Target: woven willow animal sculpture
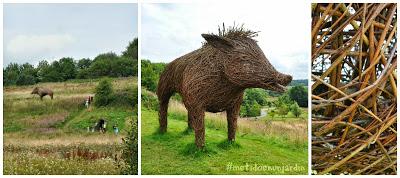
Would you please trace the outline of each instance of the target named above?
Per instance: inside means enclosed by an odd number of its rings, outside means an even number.
[[[50,99],[53,99],[53,91],[51,89],[39,87],[35,87],[33,91],[32,90],[31,94],[35,94],[39,95],[41,100],[42,100],[44,96],[48,95],[52,98]]]
[[[285,88],[291,81],[293,77],[278,72],[269,62],[255,40],[251,39],[258,34],[248,30],[244,30],[243,27],[231,27],[228,29],[219,30],[219,35],[211,34],[201,34],[206,41],[201,48],[176,59],[167,65],[160,77],[157,90],[157,94],[160,106],[159,115],[160,132],[166,132],[167,128],[167,110],[170,97],[176,92],[182,96],[183,102],[188,112],[188,127],[194,129],[195,135],[195,142],[198,148],[204,147],[205,141],[205,122],[204,120],[205,112],[221,112],[226,111],[228,124],[228,141],[234,141],[238,118],[245,88],[260,88],[280,92],[284,92]]]

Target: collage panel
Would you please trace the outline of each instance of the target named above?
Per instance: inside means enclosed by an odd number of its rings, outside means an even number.
[[[329,4],[319,3],[312,5],[312,44],[311,65],[312,79],[312,174],[328,175],[332,174],[339,175],[397,175],[397,169],[397,31],[397,3],[333,3]]]
[[[396,1],[363,3],[347,2],[338,3],[299,1],[222,0],[218,1],[176,0],[112,0],[82,2],[55,0],[50,3],[7,0],[2,4],[2,63],[3,71],[2,152],[2,175],[162,175],[295,175],[299,176],[356,175],[397,175],[397,9]]]
[[[279,175],[283,174],[308,175],[308,61],[309,47],[307,26],[309,7],[299,3],[293,3],[293,6],[286,6],[284,2],[277,2],[268,7],[260,1],[250,3],[230,3],[229,8],[223,3],[184,3],[141,3],[141,10],[141,141],[141,175],[205,175],[244,174]],[[277,6],[285,6],[286,10],[299,15],[275,17],[282,12]],[[299,27],[293,31],[293,26]]]
[[[4,38],[3,73],[3,157],[2,167],[4,175],[61,175],[138,174],[138,130],[137,123],[138,91],[137,87],[138,59],[137,4],[74,4],[4,3],[3,8],[3,34]]]

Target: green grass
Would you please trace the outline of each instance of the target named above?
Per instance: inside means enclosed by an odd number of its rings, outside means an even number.
[[[198,150],[194,144],[194,132],[185,130],[187,127],[186,116],[180,113],[174,112],[170,112],[168,122],[168,131],[164,134],[157,133],[158,125],[158,117],[157,112],[152,110],[142,109],[142,150],[142,174],[148,175],[155,174],[239,174],[307,174],[307,141],[297,144],[287,138],[276,136],[269,136],[247,132],[243,129],[237,133],[236,141],[233,143],[228,143],[226,129],[222,128],[225,125],[208,118],[206,120],[206,146],[204,150]]]
[[[107,122],[106,128],[107,132],[112,132],[112,128],[114,124],[118,126],[120,130],[123,130],[127,119],[133,116],[133,111],[129,108],[106,107],[103,107],[88,111],[86,109],[82,111],[74,117],[76,119],[70,120],[65,124],[64,128],[66,129],[70,129],[76,131],[86,131],[87,127],[90,127],[94,125],[99,119],[99,118],[103,118],[108,121]]]

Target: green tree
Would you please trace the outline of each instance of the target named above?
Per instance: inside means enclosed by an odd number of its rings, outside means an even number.
[[[9,63],[5,69],[3,69],[3,84],[7,86],[8,85],[16,85],[16,82],[18,78],[20,73],[21,73],[20,66],[16,63]]]
[[[247,114],[248,117],[255,117],[260,116],[261,112],[261,107],[256,101],[254,104],[248,107]]]
[[[268,95],[266,91],[262,89],[257,88],[253,88],[251,89],[246,89],[245,92],[246,99],[249,100],[256,101],[259,105],[264,106],[266,106],[268,101],[267,102]]]
[[[63,81],[71,79],[74,79],[76,76],[77,71],[75,62],[74,62],[73,58],[61,58],[59,61],[59,72],[61,75]]]
[[[277,108],[277,112],[279,116],[280,115],[282,117],[286,116],[288,114],[289,110],[288,106],[285,104],[282,105]]]
[[[122,52],[122,56],[120,56],[127,59],[131,62],[132,62],[131,66],[132,72],[131,72],[133,76],[137,76],[138,70],[138,38],[135,38],[134,40],[130,42],[125,51]]]
[[[44,82],[46,81],[47,74],[49,71],[50,66],[48,62],[45,60],[41,60],[43,61],[40,61],[37,67],[37,71],[38,79],[39,81]]]
[[[290,110],[295,116],[296,117],[298,118],[301,114],[302,113],[300,108],[298,104],[295,102],[290,106]]]
[[[31,75],[27,75],[23,73],[24,74],[21,74],[19,75],[17,80],[16,81],[16,85],[32,85],[36,83],[35,80],[35,78]]]
[[[96,88],[95,93],[94,102],[95,106],[106,106],[110,103],[112,102],[113,89],[112,86],[111,81],[107,78],[103,78],[105,79],[102,79]]]
[[[136,68],[135,70],[135,61],[128,59],[130,58],[124,57],[120,57],[111,62],[111,76],[114,77],[123,77],[132,76],[136,76],[137,70]]]
[[[28,63],[26,63],[21,65],[15,64],[11,64],[7,67],[5,72],[3,73],[5,78],[5,84],[26,85],[31,85],[36,83],[38,79],[37,78],[37,71],[34,67],[34,66]]]
[[[32,77],[32,79],[33,77],[36,83],[37,74],[37,71],[34,66],[28,63],[25,63],[21,65],[20,68],[22,74],[28,75]]]
[[[138,38],[135,38],[133,41],[129,42],[129,44],[126,49],[126,50],[122,52],[122,55],[125,57],[132,58],[130,59],[137,60],[138,58]]]
[[[76,77],[78,79],[85,79],[92,78],[90,71],[87,69],[82,69],[78,70]]]
[[[276,111],[275,110],[271,110],[268,114],[271,118],[275,118],[274,117],[276,113]]]
[[[296,101],[300,107],[308,107],[308,95],[307,88],[303,86],[298,85],[291,88],[288,92],[288,94],[291,100]]]
[[[101,54],[94,58],[94,59],[89,69],[90,73],[91,73],[91,77],[95,78],[99,77],[108,76],[113,77],[118,75],[115,73],[119,71],[113,71],[112,69],[113,65],[112,63],[119,59],[119,56],[112,52],[107,53]]]
[[[78,70],[85,69],[89,68],[92,62],[93,61],[87,58],[83,58],[81,59],[77,62],[77,68]]]
[[[87,58],[82,58],[84,59],[80,59],[77,63],[76,68],[77,66],[77,71],[76,78],[80,79],[84,79],[91,78],[90,72],[89,69],[92,63],[92,60],[91,60]]]
[[[157,87],[158,82],[160,75],[164,69],[166,65],[167,64],[161,63],[152,63],[148,60],[143,60],[141,61],[142,77],[142,86],[146,87],[149,91],[151,91],[155,92]]]
[[[59,61],[53,61],[50,66],[47,62],[43,61],[42,61],[39,63],[38,70],[38,76],[41,82],[57,82],[64,81],[63,74],[61,73],[62,69],[60,65]]]
[[[280,95],[276,101],[274,101],[274,105],[277,107],[280,107],[284,105],[291,105],[293,102],[288,95],[289,94],[284,93],[286,94],[282,94],[281,97]]]

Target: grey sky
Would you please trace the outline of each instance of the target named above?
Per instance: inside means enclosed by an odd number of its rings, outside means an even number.
[[[142,4],[142,35],[141,33],[142,58],[157,62],[169,62],[180,56],[200,47],[203,40],[200,34],[210,32],[217,32],[218,26],[224,22],[226,26],[231,25],[235,22],[240,24],[244,23],[245,27],[255,31],[260,31],[259,35],[256,39],[267,57],[270,61],[279,71],[293,75],[295,79],[304,79],[308,78],[309,44],[310,44],[308,36],[310,32],[310,17],[309,7],[302,2],[291,2],[290,6],[286,5],[285,2],[276,1],[270,4],[257,1],[246,2],[247,3],[195,3],[165,4]]]
[[[73,57],[74,59],[89,58],[93,58],[99,54],[112,51],[119,54],[124,50],[130,41],[137,37],[137,4],[113,4],[108,3],[104,4],[4,4],[4,39],[3,44],[4,50],[4,67],[11,62],[23,63],[28,62],[35,65],[40,61],[45,59],[51,61],[56,60],[62,57]]]

